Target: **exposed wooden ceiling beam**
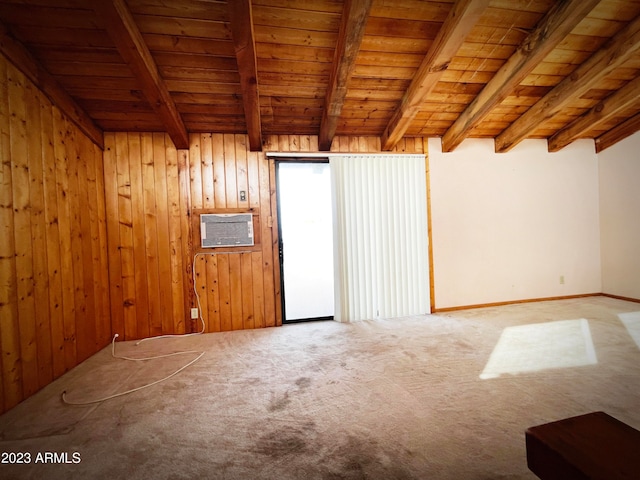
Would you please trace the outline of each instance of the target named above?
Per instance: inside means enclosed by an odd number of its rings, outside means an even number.
[[[35,85],[44,93],[46,97],[85,134],[93,142],[102,149],[104,149],[104,138],[102,130],[98,127],[88,115],[29,52],[24,45],[12,36],[4,25],[0,22],[0,51]]]
[[[640,130],[640,112],[612,129],[603,134],[599,137],[595,139],[596,152],[598,153]]]
[[[93,3],[94,9],[103,23],[111,39],[139,82],[144,96],[159,117],[176,148],[189,149],[189,139],[184,123],[168,90],[159,73],[155,62],[132,16],[123,0],[102,0]]]
[[[318,143],[320,151],[329,151],[342,109],[347,90],[347,86],[355,65],[355,61],[359,51],[372,2],[372,0],[346,0],[343,7],[342,20],[337,41],[329,84],[325,98],[325,105],[322,117]]]
[[[548,151],[553,152],[558,151],[582,136],[589,131],[606,122],[617,115],[621,111],[635,104],[639,104],[640,100],[640,77],[629,82],[622,88],[601,101],[593,107],[585,114],[575,120],[563,129],[557,132],[548,139]]]
[[[495,146],[496,152],[506,152],[517,144],[536,128],[555,115],[572,100],[580,97],[593,87],[601,80],[632,57],[640,46],[640,15],[630,23],[615,36],[608,41],[606,45],[595,53],[508,127],[495,139]]]
[[[262,151],[262,137],[257,70],[257,64],[251,2],[250,0],[232,0],[227,2],[230,18],[230,23],[240,78],[245,118],[251,151]]]
[[[409,87],[405,93],[401,102],[391,118],[382,135],[381,142],[383,150],[390,150],[399,142],[420,110],[422,102],[434,88],[468,35],[488,5],[489,0],[459,0],[454,5],[421,64]]]
[[[514,53],[446,132],[442,139],[442,147],[444,152],[451,152],[460,144],[473,128],[479,124],[482,120],[493,108],[504,100],[524,79],[574,28],[600,2],[597,0],[568,0],[556,2],[536,27],[525,39]]]

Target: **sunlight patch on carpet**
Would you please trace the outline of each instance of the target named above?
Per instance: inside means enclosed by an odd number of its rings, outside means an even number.
[[[627,313],[622,313],[618,314],[618,316],[625,326],[630,335],[633,339],[639,349],[640,347],[640,312],[631,312]]]
[[[504,329],[480,377],[482,379],[496,378],[504,374],[514,374],[538,371],[548,369],[566,368],[596,364],[597,360],[587,319],[576,319],[508,327]]]

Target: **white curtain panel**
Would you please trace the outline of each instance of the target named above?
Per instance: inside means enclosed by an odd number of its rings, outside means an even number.
[[[334,218],[335,302],[335,320],[345,322],[379,318],[393,318],[430,312],[425,159],[424,155],[350,155],[330,157],[332,179]]]

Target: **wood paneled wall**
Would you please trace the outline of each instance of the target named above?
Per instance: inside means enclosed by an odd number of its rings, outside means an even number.
[[[177,151],[169,137],[163,133],[105,133],[104,169],[108,240],[109,273],[111,294],[112,332],[127,340],[166,334],[180,334],[190,331],[186,320],[187,278],[190,234],[189,215],[188,151]]]
[[[280,283],[275,192],[275,164],[262,153],[249,151],[247,135],[199,133],[190,135],[190,150],[176,151],[168,137],[159,133],[106,133],[104,154],[106,206],[108,222],[109,262],[113,331],[128,340],[157,335],[200,331],[201,324],[190,319],[190,308],[198,306],[194,289],[194,283],[207,333],[281,325]],[[255,247],[208,250],[199,249],[199,213],[232,213],[253,212],[257,229]],[[284,151],[317,152],[317,136],[282,135],[267,137],[264,151]],[[380,139],[376,137],[338,137],[334,142],[334,152],[380,152]],[[424,152],[423,139],[404,139],[394,151]]]
[[[0,359],[1,411],[6,411],[108,344],[110,339],[109,284],[107,273],[107,249],[102,152],[59,112],[38,89],[4,58],[0,56]]]
[[[276,326],[281,324],[280,281],[276,212],[275,165],[263,152],[249,152],[247,135],[229,134],[190,134],[190,150],[177,150],[165,133],[106,133],[104,153],[72,124],[12,65],[0,56],[0,321],[0,360],[1,412],[9,409],[108,344],[113,334],[118,333],[125,339],[199,331],[201,325],[190,319],[189,308],[197,306],[197,291],[207,332]],[[255,247],[204,252],[199,247],[199,212],[252,212],[257,240]],[[317,136],[282,135],[265,138],[265,151],[317,152]],[[333,152],[380,152],[380,139],[373,137],[335,137]],[[403,139],[394,151],[424,152],[423,139]]]
[[[318,152],[318,137],[311,135],[274,135],[265,137],[264,150],[268,152]],[[380,137],[368,136],[336,136],[332,142],[331,153],[381,153],[381,141]],[[398,143],[391,151],[393,153],[427,153],[427,138],[402,138]]]
[[[190,140],[191,201],[195,212],[227,213],[250,212],[258,215],[253,224],[259,231],[255,233],[256,246],[227,249],[228,253],[219,253],[193,248],[199,252],[195,264],[195,277],[198,293],[208,332],[267,327],[281,324],[279,268],[277,253],[277,225],[275,221],[275,191],[272,187],[275,166],[266,161],[264,154],[249,151],[248,137],[244,135],[224,134],[193,134]],[[199,230],[194,228],[195,238],[199,238]],[[241,198],[242,190],[246,194]]]
[[[273,167],[261,154],[249,151],[246,135],[222,134],[190,134],[190,150],[176,151],[169,137],[163,134],[105,133],[105,190],[108,221],[109,259],[113,325],[114,331],[127,339],[158,335],[200,331],[202,325],[190,319],[190,308],[197,306],[194,285],[198,295],[206,332],[214,332],[280,325],[279,279],[277,257],[277,238],[271,211],[275,201],[271,180]],[[198,214],[202,212],[233,213],[246,211],[258,216],[254,224],[260,227],[257,246],[247,249],[200,250],[199,243]],[[245,192],[244,200],[240,198],[240,190]]]

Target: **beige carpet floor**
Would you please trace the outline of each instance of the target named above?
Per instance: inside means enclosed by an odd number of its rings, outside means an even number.
[[[0,479],[10,479],[534,479],[526,467],[524,432],[527,427],[600,409],[640,430],[640,304],[600,297],[578,299],[522,304],[398,319],[342,324],[330,321],[288,325],[278,328],[149,341],[137,346],[130,342],[117,342],[116,354],[136,357],[187,350],[206,353],[198,361],[170,379],[146,389],[87,406],[63,405],[60,394],[65,390],[69,401],[91,400],[127,390],[163,378],[196,357],[195,353],[139,362],[112,358],[109,346],[0,418],[0,452],[10,461],[8,452],[30,454],[30,464],[0,464]]]

